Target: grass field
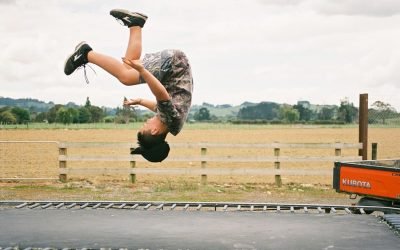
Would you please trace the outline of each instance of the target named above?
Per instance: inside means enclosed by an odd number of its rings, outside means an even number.
[[[339,203],[350,202],[345,195],[335,193],[331,188],[331,179],[327,177],[310,176],[302,177],[283,176],[284,187],[278,188],[273,185],[273,176],[208,176],[209,186],[200,186],[200,176],[138,176],[136,184],[130,184],[127,176],[89,175],[88,176],[72,176],[69,182],[65,184],[56,181],[42,182],[0,182],[0,199],[57,199],[154,200],[191,200],[214,201],[287,201],[310,202],[321,201]],[[174,143],[185,142],[248,143],[270,143],[274,142],[313,143],[319,142],[328,143],[341,142],[356,143],[358,139],[358,128],[354,126],[301,126],[205,124],[188,124],[178,137],[168,136],[167,140]],[[58,147],[54,144],[0,144],[0,178],[29,177],[37,177],[58,178]],[[139,124],[119,126],[99,129],[71,127],[65,128],[36,128],[0,129],[0,140],[48,141],[99,142],[135,142],[136,132]],[[369,128],[369,143],[378,142],[378,158],[400,158],[398,143],[400,139],[400,128]],[[221,154],[250,155],[254,154],[273,155],[273,150],[260,149],[232,150],[222,149],[216,152],[212,151],[208,154]],[[333,155],[333,150],[316,150],[292,149],[282,151],[282,155]],[[285,164],[281,168],[323,168],[330,169],[334,166],[332,162],[318,163]],[[171,155],[200,155],[198,151],[172,149]],[[97,163],[105,167],[129,167],[129,163]],[[121,152],[109,151],[91,152],[89,149],[88,154],[121,154]],[[140,163],[139,167],[159,166],[170,167],[164,163],[158,164]],[[201,163],[180,163],[179,167],[198,167]],[[357,150],[342,151],[342,155],[357,155]],[[245,164],[246,166],[272,168],[272,165]],[[211,164],[207,167],[224,167],[224,164]],[[68,154],[81,153],[69,150]],[[235,164],[230,164],[225,167],[235,167]]]

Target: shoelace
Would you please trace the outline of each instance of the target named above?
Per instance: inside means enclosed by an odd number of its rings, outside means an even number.
[[[86,69],[86,65],[88,65],[89,68],[92,69],[92,70],[95,74],[96,76],[97,74],[93,68],[88,64],[83,64],[83,65],[77,68],[78,69],[82,69],[82,67],[84,71],[84,75],[86,83],[89,84],[89,81],[87,75]]]

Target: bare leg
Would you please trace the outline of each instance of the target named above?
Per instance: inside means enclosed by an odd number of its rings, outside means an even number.
[[[112,57],[96,52],[92,50],[88,54],[88,60],[89,62],[97,65],[102,68],[115,77],[122,83],[125,85],[134,85],[139,83],[139,78],[140,74],[134,69],[130,68],[126,68],[122,62]]]
[[[130,35],[128,45],[125,56],[127,59],[134,60],[139,60],[141,56],[142,48],[142,28],[138,26],[134,26],[134,27],[129,28]],[[124,63],[124,66],[129,69],[131,69],[132,68],[128,65]]]
[[[94,51],[89,51],[88,58],[89,62],[93,63],[97,65],[102,68],[115,77],[122,83],[125,85],[134,85],[139,83],[139,79],[140,75],[137,71],[128,65],[123,63],[116,59],[111,57]],[[142,38],[141,27],[137,26],[129,28],[130,35],[128,45],[125,56],[127,59],[136,60],[140,59],[142,50]]]

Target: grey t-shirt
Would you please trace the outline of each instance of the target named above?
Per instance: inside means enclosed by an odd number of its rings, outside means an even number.
[[[176,135],[180,132],[187,118],[191,105],[193,86],[193,81],[191,69],[189,62],[186,56],[182,51],[176,50],[164,50],[162,51],[145,55],[142,61],[145,68],[157,78],[165,87],[171,98],[167,101],[158,101],[157,104],[156,112],[162,122],[166,124],[171,134]],[[144,81],[141,77],[141,82],[145,82]]]

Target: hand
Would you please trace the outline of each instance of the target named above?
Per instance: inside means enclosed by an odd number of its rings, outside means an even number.
[[[141,72],[144,70],[144,67],[141,61],[142,60],[131,60],[124,57],[123,56],[122,61],[136,70],[140,73]]]
[[[134,99],[124,100],[123,105],[125,106],[138,105],[140,104],[142,99],[141,98],[138,98]]]

